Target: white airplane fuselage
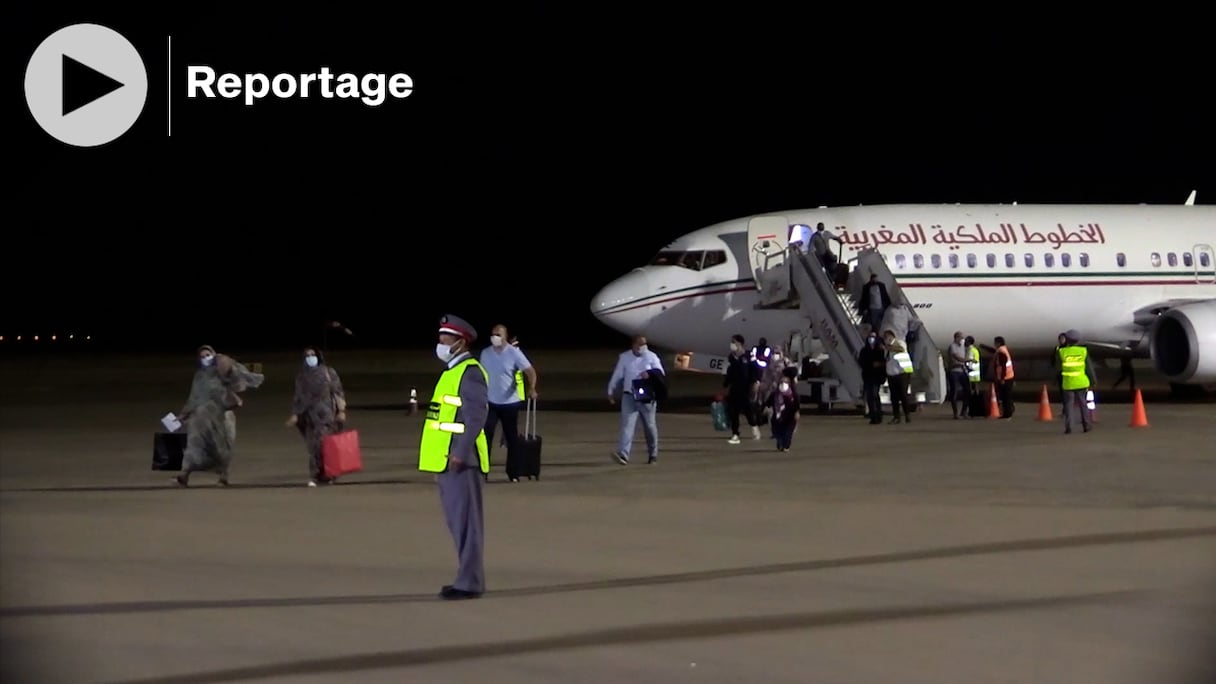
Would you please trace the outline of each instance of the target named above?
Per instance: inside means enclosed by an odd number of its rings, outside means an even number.
[[[1095,349],[1149,357],[1157,312],[1173,309],[1180,325],[1158,340],[1159,354],[1178,356],[1162,370],[1176,382],[1216,383],[1216,206],[1080,205],[881,205],[787,211],[760,215],[785,217],[790,225],[814,226],[820,222],[844,244],[828,242],[842,260],[867,247],[877,249],[937,344],[948,345],[957,329],[985,344],[1002,335],[1017,358],[1050,353],[1061,331],[1076,328]],[[677,351],[723,355],[731,334],[740,333],[752,344],[761,336],[778,345],[792,332],[808,328],[803,309],[757,309],[753,236],[748,235],[749,216],[716,224],[682,236],[662,250],[652,264],[638,268],[603,288],[592,301],[592,312],[607,325],[625,334],[645,334],[652,344]]]

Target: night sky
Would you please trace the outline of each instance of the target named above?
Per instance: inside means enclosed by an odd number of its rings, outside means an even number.
[[[511,9],[394,14],[329,6],[306,23],[199,8],[193,16],[67,14],[6,22],[6,101],[10,115],[6,219],[0,336],[88,330],[114,347],[297,346],[318,341],[322,320],[338,319],[355,331],[359,344],[427,347],[439,314],[466,316],[483,331],[503,320],[532,347],[617,345],[623,339],[590,316],[589,299],[605,282],[645,262],[669,240],[710,223],[754,213],[824,205],[962,202],[1181,203],[1194,188],[1202,205],[1216,200],[1216,111],[1210,106],[1211,72],[1197,21],[1153,18],[896,16],[873,7],[853,17],[820,8],[810,15],[716,13],[615,15]],[[106,24],[127,36],[141,52],[149,74],[148,104],[132,131],[101,149],[70,149],[38,129],[21,97],[25,64],[42,37],[79,20]],[[231,72],[407,72],[414,80],[414,94],[372,109],[352,100],[261,100],[249,109],[238,100],[185,100],[185,65],[205,64]],[[166,137],[165,42],[173,35],[173,136]]]

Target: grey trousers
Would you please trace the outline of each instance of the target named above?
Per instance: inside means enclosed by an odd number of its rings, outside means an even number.
[[[1079,410],[1081,423],[1084,429],[1091,429],[1091,414],[1087,406],[1086,395],[1089,389],[1082,389],[1080,390],[1067,390],[1063,391],[1063,403],[1062,407],[1063,421],[1066,429],[1070,430],[1072,423],[1072,410],[1075,408]]]
[[[482,499],[482,489],[483,475],[478,467],[474,466],[455,471],[451,469],[437,475],[437,480],[441,504],[457,552],[458,566],[456,577],[452,585],[456,589],[478,593],[485,592],[484,551],[484,525]]]

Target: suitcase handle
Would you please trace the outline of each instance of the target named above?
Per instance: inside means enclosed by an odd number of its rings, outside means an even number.
[[[536,402],[535,398],[528,398],[526,405],[524,433],[525,438],[533,438],[536,434]]]

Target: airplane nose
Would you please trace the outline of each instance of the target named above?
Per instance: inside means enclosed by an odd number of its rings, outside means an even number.
[[[590,308],[593,315],[606,324],[623,332],[629,332],[640,325],[649,316],[645,302],[650,293],[649,280],[645,271],[639,269],[631,272],[613,281],[598,292],[592,300]]]

